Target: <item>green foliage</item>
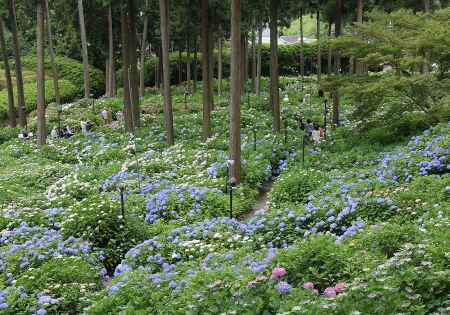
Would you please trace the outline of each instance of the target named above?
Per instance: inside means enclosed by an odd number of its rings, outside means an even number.
[[[284,173],[277,181],[270,194],[270,205],[275,208],[281,209],[286,207],[302,205],[306,203],[308,195],[314,190],[324,183],[326,179],[326,177],[320,170],[306,169],[300,166],[297,166]]]
[[[78,61],[67,57],[57,56],[56,59],[60,79],[71,81],[77,89],[77,96],[82,96],[83,86],[83,65]],[[95,96],[99,96],[103,94],[105,85],[104,81],[105,79],[102,72],[92,66],[89,67],[90,82],[92,94]],[[29,55],[22,58],[22,64],[25,69],[36,71],[37,65],[37,58],[33,55]],[[50,58],[46,57],[44,66],[47,73],[51,74],[51,67]]]
[[[124,256],[128,249],[150,237],[145,223],[130,214],[125,213],[125,217],[121,213],[120,202],[117,200],[113,201],[100,195],[85,198],[80,202],[69,207],[66,211],[66,215],[61,224],[61,231],[66,237],[71,236],[82,237],[91,242],[96,249],[102,251],[104,255],[103,265],[111,272]]]
[[[61,99],[62,102],[68,102],[73,100],[80,95],[77,87],[74,84],[67,80],[60,80],[59,84]],[[37,90],[36,83],[28,83],[24,84],[25,104],[27,112],[35,111],[37,104]],[[0,120],[7,118],[7,94],[6,90],[2,90],[4,91],[0,91]],[[49,104],[55,100],[53,87],[53,83],[50,79],[45,82],[45,96],[46,104]],[[15,92],[15,98],[17,95]]]
[[[101,288],[102,282],[98,268],[94,267],[84,259],[70,257],[68,258],[54,258],[46,262],[39,269],[31,269],[27,272],[17,281],[16,286],[25,288],[29,292],[44,292],[59,302],[54,305],[49,305],[46,309],[49,313],[80,314],[83,310],[83,308],[89,305],[89,295]],[[30,311],[37,305],[35,296],[31,296],[26,300],[19,299],[19,294],[11,296],[8,301],[11,305],[10,314],[22,312],[26,309]]]
[[[279,46],[279,59],[280,75],[298,75],[300,67],[299,59],[300,53],[300,44],[288,45]],[[153,56],[147,58],[145,64],[145,80],[146,86],[153,86],[155,83],[155,73],[159,59]],[[261,49],[262,63],[262,76],[270,76],[270,45],[263,44]],[[170,59],[171,83],[178,83],[179,73],[179,54],[175,52],[169,55]],[[305,62],[314,62],[317,52],[316,44],[305,44],[304,48]],[[224,47],[223,54],[223,78],[229,77],[230,71],[230,50]],[[182,66],[181,68],[183,81],[187,75],[186,64],[189,60],[186,53],[182,53]],[[201,68],[202,62],[202,54],[198,52],[197,69],[197,76],[198,80],[202,80],[202,72]],[[194,60],[192,52],[191,55],[191,80],[194,80]],[[117,81],[121,86],[122,82],[122,68],[117,71]],[[327,42],[323,42],[321,47],[324,58],[328,48]],[[213,57],[216,65],[218,61],[218,51],[216,50]],[[252,55],[249,53],[249,62],[251,62]],[[217,80],[217,73],[215,76]]]

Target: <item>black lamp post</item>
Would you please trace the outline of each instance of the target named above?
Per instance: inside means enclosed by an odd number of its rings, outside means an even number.
[[[121,186],[119,188],[120,193],[121,209],[121,213],[123,218],[124,218],[125,210],[125,201],[124,192],[124,188],[125,187]]]
[[[252,129],[253,133],[253,143],[254,151],[256,151],[256,142],[257,134],[256,125],[254,124]]]
[[[284,121],[284,142],[285,146],[287,144],[288,134],[288,118],[285,114]]]
[[[303,134],[302,141],[302,165],[304,168],[305,160],[305,134]]]
[[[325,98],[324,101],[324,118],[323,116],[324,120],[324,137],[326,140],[327,134],[327,109],[328,111],[327,106],[327,98]]]
[[[93,95],[94,94],[90,94],[90,95],[92,99],[92,110],[94,114],[95,112],[95,99]]]
[[[233,190],[236,185],[236,179],[233,177],[231,177],[230,180],[230,188],[229,193],[230,203],[230,207],[229,211],[230,219],[234,218],[233,217]]]

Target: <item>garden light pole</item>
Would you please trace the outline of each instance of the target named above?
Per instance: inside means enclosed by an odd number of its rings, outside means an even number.
[[[302,141],[302,167],[304,167],[305,161],[305,134],[303,134]]]
[[[125,201],[124,192],[124,188],[125,187],[121,186],[119,188],[120,193],[121,209],[121,213],[123,218],[126,216],[124,216],[125,214]]]
[[[257,135],[256,124],[254,124],[252,129],[253,133],[253,146],[255,152],[256,150],[256,144],[257,140],[256,142]]]
[[[323,116],[324,120],[324,137],[326,140],[327,136],[327,109],[328,111],[327,106],[327,98],[325,98],[324,101],[324,118]]]

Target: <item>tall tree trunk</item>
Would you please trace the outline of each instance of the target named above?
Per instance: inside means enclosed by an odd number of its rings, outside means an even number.
[[[275,132],[280,132],[280,117],[279,94],[279,80],[278,57],[278,20],[279,0],[270,0],[270,10],[271,14],[270,25],[270,36],[271,58],[270,56],[271,64],[270,70],[271,74],[271,99],[273,122],[272,127]]]
[[[18,104],[19,124],[21,128],[27,128],[27,117],[25,105],[24,88],[23,84],[22,71],[21,59],[20,52],[21,52],[19,39],[18,35],[16,14],[15,7],[15,0],[9,0],[9,13],[11,21],[11,31],[12,35],[13,47],[15,59],[15,74],[16,78],[17,100]]]
[[[155,66],[154,73],[154,84],[155,82],[154,87],[158,89],[159,89],[159,55],[156,51],[156,57],[158,60],[158,61]]]
[[[202,71],[203,93],[203,141],[205,141],[210,137],[211,129],[210,113],[211,109],[210,89],[209,74],[209,8],[209,0],[201,0],[201,34],[202,64]]]
[[[304,48],[304,36],[303,17],[303,12],[304,14],[303,7],[300,10],[300,73],[302,85],[303,87],[304,81],[305,71],[305,67]]]
[[[240,0],[232,0],[231,3],[231,95],[230,118],[230,132],[229,149],[230,159],[232,162],[230,166],[230,179],[236,184],[240,183],[240,150],[241,144],[240,125],[240,121],[241,81],[240,67],[241,61],[241,13],[241,9]]]
[[[244,78],[246,83],[248,82],[249,78],[249,50],[248,39],[248,35],[247,32],[244,36],[244,68],[245,74]]]
[[[143,97],[145,93],[145,60],[147,49],[147,37],[148,31],[149,17],[146,15],[144,19],[143,33],[142,38],[141,54],[140,67],[140,81],[139,88],[140,86],[139,93],[139,97]]]
[[[109,59],[106,59],[105,64],[105,94],[108,98],[111,93],[110,90],[110,74]]]
[[[82,48],[83,73],[84,77],[84,95],[85,99],[90,98],[90,85],[89,66],[88,55],[87,44],[87,40],[85,24],[83,4],[83,0],[78,0],[78,9],[80,28],[80,32]]]
[[[425,74],[429,74],[429,63],[428,63],[430,59],[430,52],[431,51],[427,50],[425,52],[425,61],[423,64],[423,73]],[[424,5],[424,9],[425,13],[429,14],[431,11],[430,0],[423,0]]]
[[[14,103],[14,93],[13,88],[10,68],[8,59],[8,55],[6,49],[6,45],[4,35],[4,25],[2,17],[0,17],[0,45],[2,56],[4,63],[4,68],[8,98],[8,111],[9,125],[12,129],[16,127],[16,115]]]
[[[256,46],[256,34],[254,26],[253,25],[252,34],[252,59],[252,69],[251,73],[252,89],[252,93],[255,94],[256,94],[256,83],[257,69],[257,65]]]
[[[327,75],[331,75],[332,71],[332,49],[330,43],[332,31],[332,23],[330,22],[328,26],[328,62],[327,71]]]
[[[44,145],[46,142],[46,135],[45,98],[45,87],[44,50],[44,1],[42,0],[37,0],[36,4],[37,20],[36,40],[37,46],[36,53],[37,51],[37,78],[36,76],[37,84],[37,141],[39,145]]]
[[[183,80],[182,75],[182,53],[181,46],[178,51],[178,84],[181,84]]]
[[[197,36],[194,41],[194,55],[193,74],[193,92],[194,94],[197,93],[198,72],[198,49]]]
[[[163,57],[162,46],[160,45],[159,63],[159,69],[158,73],[159,77],[159,81],[160,85],[159,86],[160,90],[160,94],[163,95],[164,93],[164,87],[163,70]],[[169,64],[170,66],[170,61]]]
[[[168,11],[168,0],[159,0],[160,8],[161,39],[162,43],[163,70],[164,84],[164,112],[166,128],[167,138],[167,142],[170,146],[174,144],[173,115],[172,108],[171,86],[170,83],[170,71],[169,48],[169,29],[168,20],[169,16]]]
[[[256,81],[257,86],[256,88],[258,98],[261,94],[261,87],[262,59],[261,53],[262,45],[263,26],[261,22],[258,26],[258,41],[257,60],[257,83]]]
[[[209,28],[208,37],[208,73],[209,77],[208,79],[209,85],[210,111],[213,111],[215,106],[214,101],[214,64],[215,66],[214,57],[214,43],[213,28],[211,27]]]
[[[333,124],[338,127],[339,121],[340,99],[339,90],[337,86],[334,88],[332,93],[333,97]],[[336,11],[335,34],[336,39],[341,35],[342,23],[342,0],[336,0]],[[341,61],[341,57],[339,51],[335,51],[335,75],[339,75],[340,71]]]
[[[357,23],[362,24],[363,22],[363,11],[364,7],[363,0],[358,0],[357,7]],[[364,64],[356,60],[355,65],[356,74],[361,75],[364,73]]]
[[[133,111],[130,90],[130,81],[129,77],[130,73],[129,70],[130,64],[129,55],[128,18],[124,8],[122,6],[121,11],[121,32],[122,40],[123,76],[123,88],[124,108],[123,112],[124,120],[124,127],[126,132],[130,133],[134,131],[133,118]]]
[[[58,112],[58,121],[60,121],[60,116],[62,111],[60,94],[59,87],[59,75],[57,66],[56,61],[56,55],[55,53],[53,35],[51,27],[51,22],[48,3],[48,0],[44,0],[45,6],[45,13],[47,21],[48,45],[52,70],[53,82],[55,100]],[[59,129],[62,126],[58,126]]]
[[[220,34],[218,44],[218,95],[221,96],[223,92],[222,89],[223,63],[223,41],[222,34]]]
[[[187,49],[186,47],[187,53],[187,60],[186,65],[187,79],[186,77],[187,83],[187,90],[190,94],[191,92],[191,61],[191,53],[190,40],[188,36],[187,41]]]
[[[130,93],[133,112],[133,128],[140,128],[140,115],[139,92],[139,76],[137,64],[137,48],[136,11],[136,5],[135,0],[127,0],[128,8],[128,21],[129,25],[128,28],[129,33],[128,33],[130,65],[129,67]]]
[[[317,11],[316,20],[317,24],[316,28],[317,46],[317,74],[319,83],[320,83],[322,70],[322,56],[321,52],[320,33],[321,24],[320,21],[320,11],[318,7]]]
[[[245,37],[243,33],[241,31],[241,37],[240,42],[241,46],[240,51],[241,51],[240,58],[240,65],[241,69],[240,73],[241,91],[242,96],[245,93],[246,87],[245,64],[246,63],[245,58]]]
[[[113,50],[112,61],[112,66],[111,63],[109,64],[110,68],[111,84],[111,93],[112,97],[115,97],[117,94],[117,86],[116,81],[117,83],[116,76],[115,58],[115,54]]]
[[[107,95],[109,97],[115,97],[116,95],[115,71],[114,48],[113,26],[112,13],[112,9],[111,4],[108,8],[108,38],[109,60],[108,64],[109,68],[107,80],[108,80],[109,92]]]

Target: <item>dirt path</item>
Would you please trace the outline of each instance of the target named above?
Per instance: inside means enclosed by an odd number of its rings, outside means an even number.
[[[257,197],[256,202],[252,209],[242,217],[242,221],[247,221],[255,217],[256,212],[260,210],[268,210],[268,204],[267,206],[268,198],[268,193],[272,190],[273,182],[268,182],[264,183]]]

